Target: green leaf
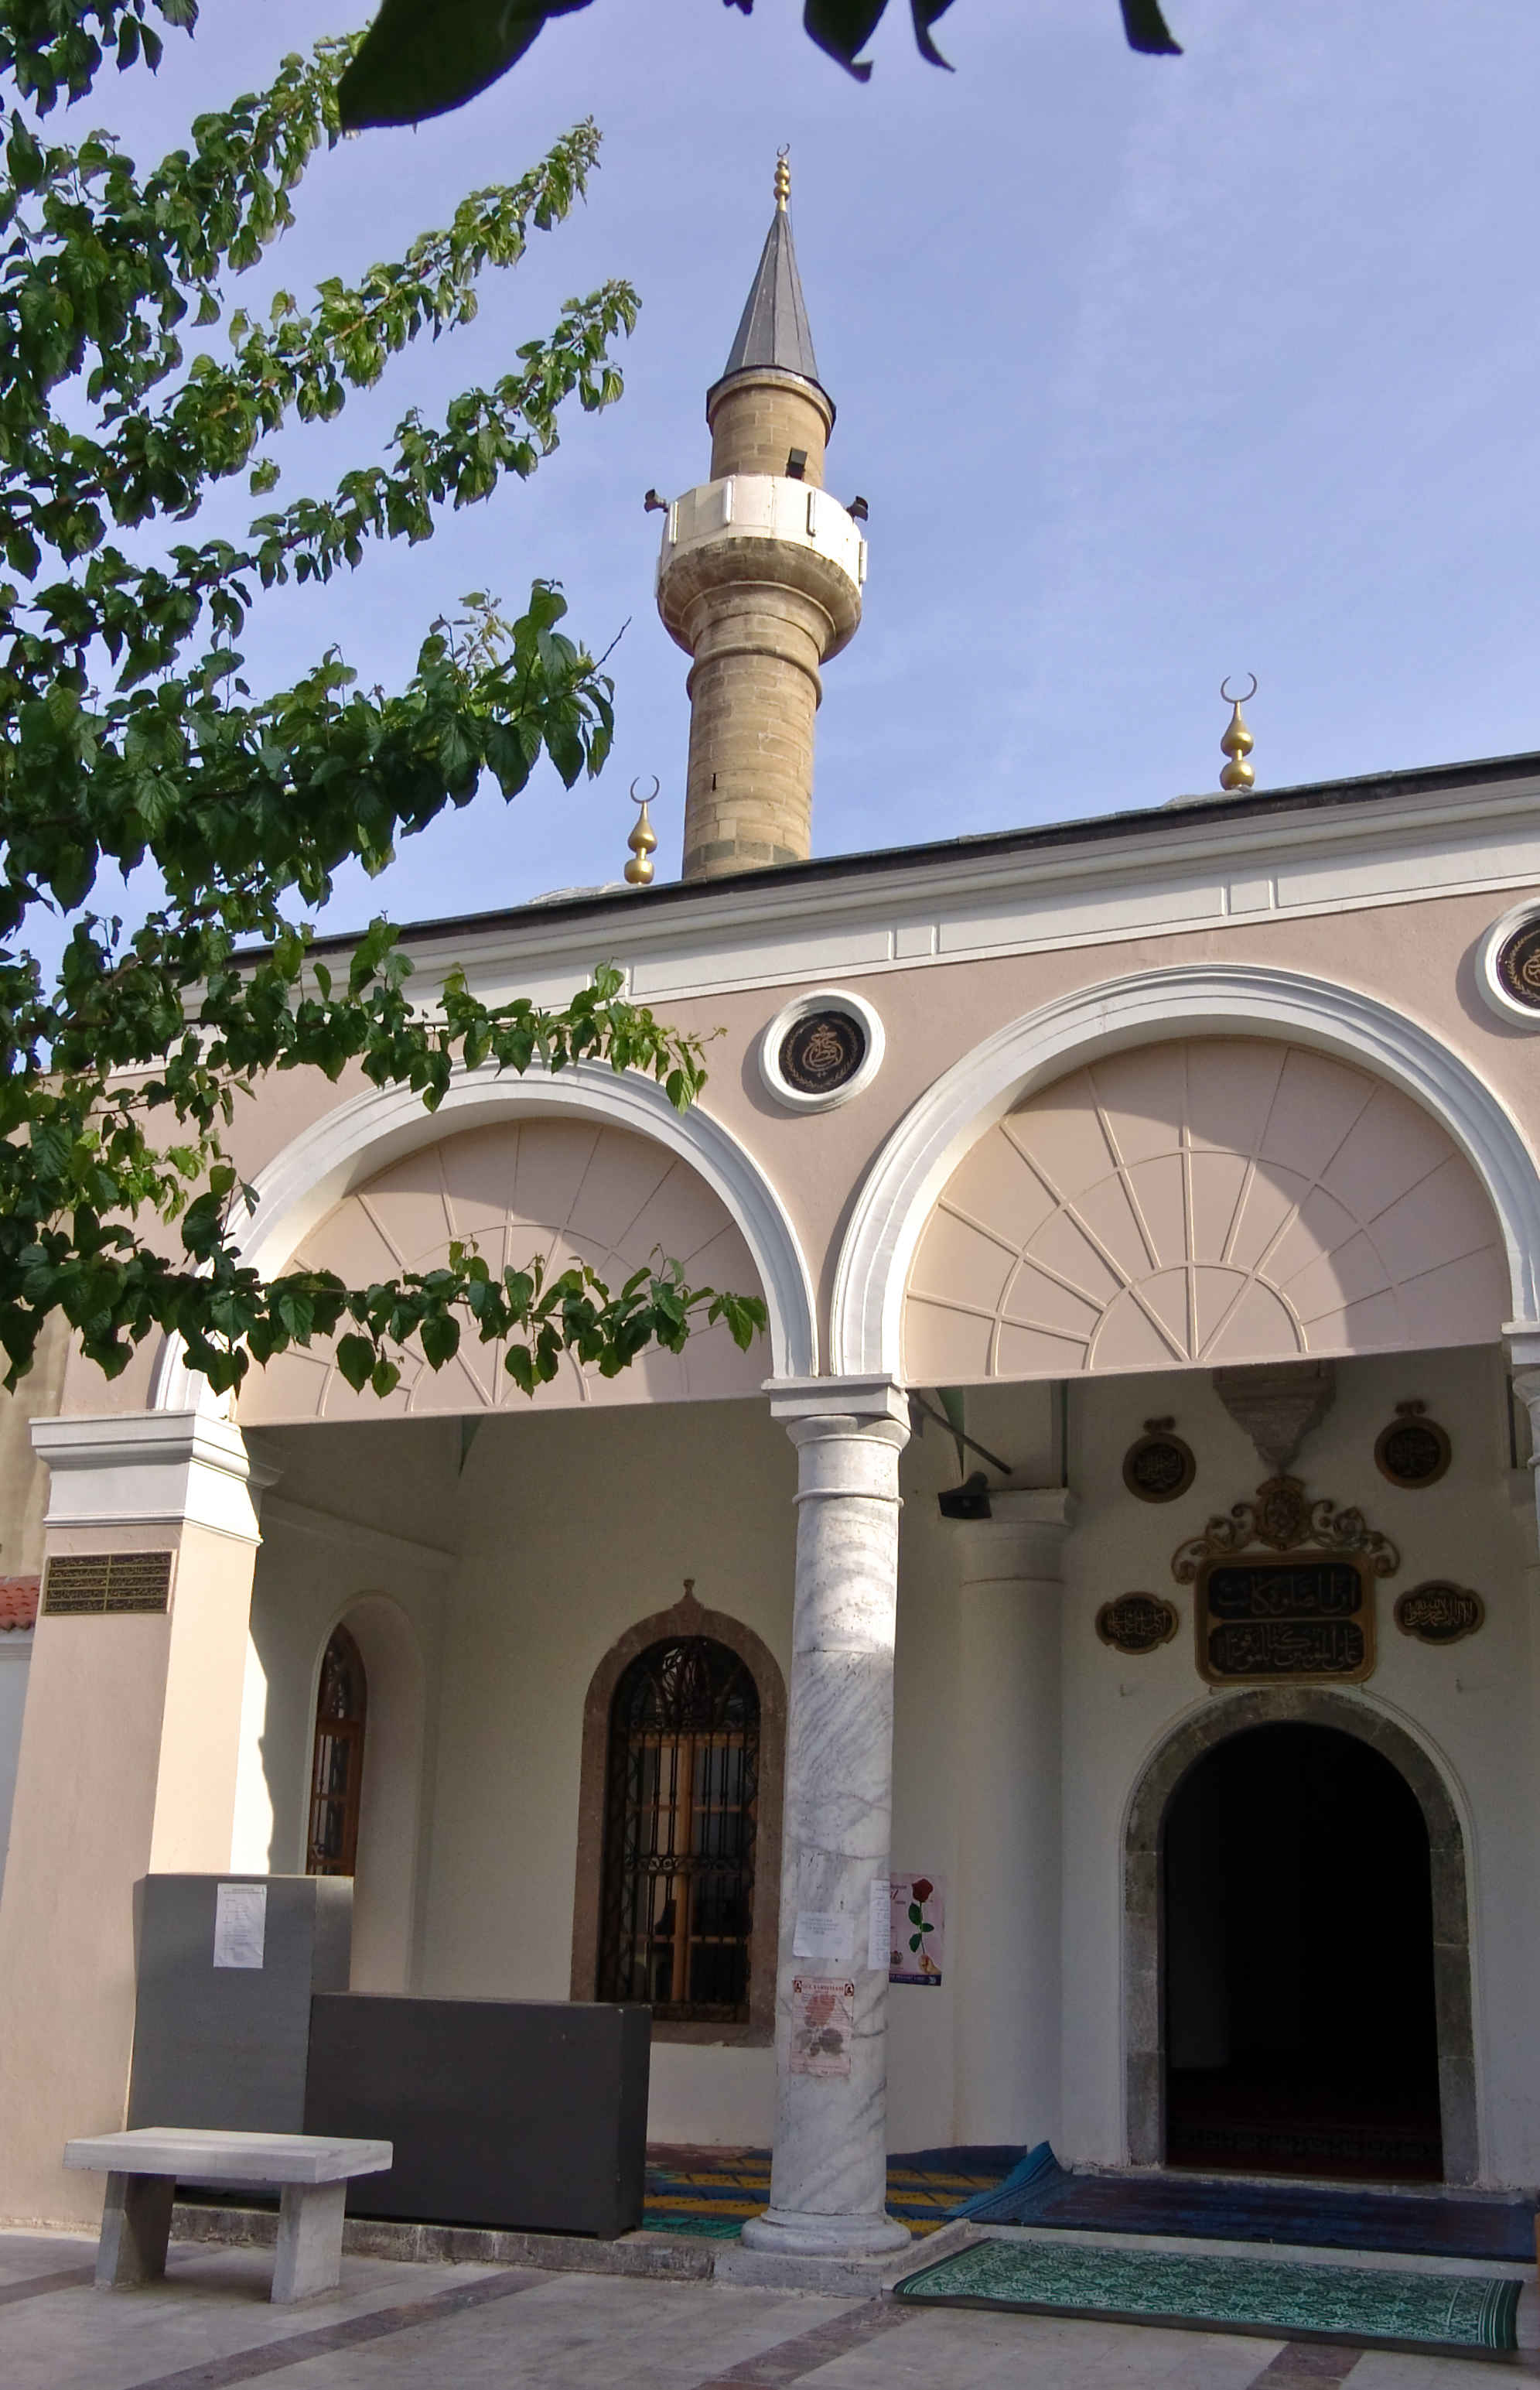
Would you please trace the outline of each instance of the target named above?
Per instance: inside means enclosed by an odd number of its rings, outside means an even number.
[[[425,1357],[435,1370],[442,1368],[456,1353],[460,1340],[460,1326],[452,1314],[429,1316],[421,1324],[420,1340]]]
[[[340,118],[344,130],[417,123],[462,105],[498,80],[530,48],[548,19],[587,5],[589,0],[385,0],[339,87]]]
[[[348,1334],[340,1339],[335,1347],[336,1361],[344,1378],[354,1392],[361,1393],[370,1379],[375,1364],[375,1349],[371,1340],[353,1334]]]
[[[1149,55],[1181,55],[1181,45],[1172,37],[1157,0],[1120,0],[1127,44],[1136,51]]]
[[[923,1913],[921,1908],[917,1904],[911,1903],[908,1908],[907,1916],[910,1923],[918,1926],[921,1924]]]

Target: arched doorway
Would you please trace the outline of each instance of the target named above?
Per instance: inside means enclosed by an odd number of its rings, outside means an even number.
[[[1276,1722],[1230,1737],[1196,1762],[1169,1800],[1162,1841],[1166,2076],[1166,2163],[1196,2169],[1433,2181],[1443,2178],[1429,1831],[1414,1792],[1386,1756],[1334,1726]]]
[[[1409,1789],[1424,1821],[1428,1840],[1443,2177],[1449,2183],[1473,2183],[1480,2173],[1466,1850],[1460,1818],[1440,1769],[1422,1744],[1370,1700],[1324,1688],[1257,1689],[1206,1702],[1158,1747],[1132,1792],[1125,1831],[1123,1994],[1126,2144],[1130,2163],[1155,2166],[1166,2162],[1167,2020],[1163,1879],[1166,1820],[1174,1793],[1205,1755],[1253,1728],[1298,1723],[1334,1729],[1385,1758]],[[1353,2012],[1343,2028],[1367,2042],[1376,2021]]]

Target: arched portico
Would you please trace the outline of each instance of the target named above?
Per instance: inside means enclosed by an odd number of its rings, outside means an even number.
[[[842,1373],[901,1371],[904,1296],[920,1235],[949,1177],[976,1141],[1033,1091],[1113,1050],[1195,1034],[1283,1038],[1356,1063],[1413,1099],[1442,1126],[1477,1174],[1500,1227],[1514,1324],[1540,1321],[1540,1169],[1507,1107],[1461,1059],[1418,1023],[1355,990],[1294,972],[1251,966],[1203,966],[1156,970],[1080,990],[998,1031],[937,1081],[904,1120],[878,1158],[857,1199],[838,1263],[830,1323],[830,1367]]]
[[[1373,1748],[1397,1770],[1418,1801],[1427,1827],[1431,1860],[1440,2108],[1445,2179],[1458,2183],[1475,2181],[1480,2170],[1465,1831],[1444,1774],[1425,1746],[1372,1701],[1325,1689],[1302,1687],[1251,1690],[1212,1703],[1173,1731],[1146,1765],[1129,1803],[1123,1840],[1123,2018],[1128,2159],[1135,2165],[1159,2165],[1164,2157],[1165,2028],[1161,1926],[1161,1835],[1172,1795],[1199,1761],[1226,1740],[1262,1726],[1304,1723],[1332,1728]]]
[[[640,1074],[582,1062],[555,1074],[531,1070],[516,1078],[490,1067],[456,1073],[442,1104],[432,1112],[408,1089],[371,1090],[339,1106],[301,1134],[255,1176],[256,1201],[237,1239],[243,1259],[269,1273],[279,1271],[317,1225],[353,1190],[404,1157],[454,1135],[514,1121],[586,1120],[648,1137],[699,1176],[718,1198],[744,1239],[759,1276],[770,1317],[766,1376],[801,1378],[816,1372],[818,1343],[812,1278],[786,1208],[763,1171],[699,1104],[678,1114],[661,1087]],[[184,1365],[179,1343],[168,1339],[156,1370],[152,1406],[170,1412],[220,1407]]]

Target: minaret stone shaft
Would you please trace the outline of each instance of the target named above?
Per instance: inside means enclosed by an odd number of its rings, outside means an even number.
[[[710,482],[685,493],[668,508],[657,583],[660,612],[673,638],[690,654],[691,726],[685,818],[683,877],[691,880],[802,860],[810,854],[815,713],[821,698],[820,665],[847,644],[859,625],[866,546],[854,519],[822,489],[825,451],[836,409],[819,381],[787,212],[789,174],[783,153],[776,171],[776,212],[725,372],[706,395],[712,445]]]

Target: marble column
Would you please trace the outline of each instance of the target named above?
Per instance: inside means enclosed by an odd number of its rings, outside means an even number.
[[[35,1634],[0,1919],[0,2219],[93,2225],[102,2210],[101,2178],[62,2168],[66,2139],[123,2126],[135,2001],[135,1884],[148,1873],[229,1870],[251,1588],[259,1535],[255,1493],[272,1475],[250,1463],[237,1428],[196,1413],[124,1413],[35,1420],[32,1440],[51,1471],[45,1540],[47,1561],[169,1555],[169,1584],[159,1607],[73,1614],[51,1609],[46,1590]]]
[[[872,1885],[888,1878],[892,1799],[892,1686],[899,1510],[898,1459],[908,1435],[906,1398],[889,1378],[782,1381],[771,1387],[773,1413],[784,1420],[799,1456],[795,1594],[789,1707],[776,2019],[776,2113],[770,2209],[743,2228],[747,2247],[792,2255],[873,2255],[903,2249],[909,2234],[886,2214],[886,2024],[888,1987],[885,1903],[880,1966],[867,1966]],[[832,1997],[834,2004],[821,2036],[817,2020]]]
[[[1532,1458],[1530,1467],[1534,1471],[1537,1516],[1540,1520],[1540,1327],[1523,1330],[1510,1329],[1508,1332],[1508,1346],[1513,1368],[1512,1383],[1515,1394],[1527,1407],[1531,1428]]]
[[[959,1582],[959,1723],[968,1763],[958,1778],[958,1854],[948,1928],[955,1986],[956,2136],[964,2143],[1032,2143],[1053,2136],[1059,2123],[1061,1985],[1060,1650],[1063,1557],[1072,1502],[1066,1488],[992,1492],[990,1519],[955,1523]]]

